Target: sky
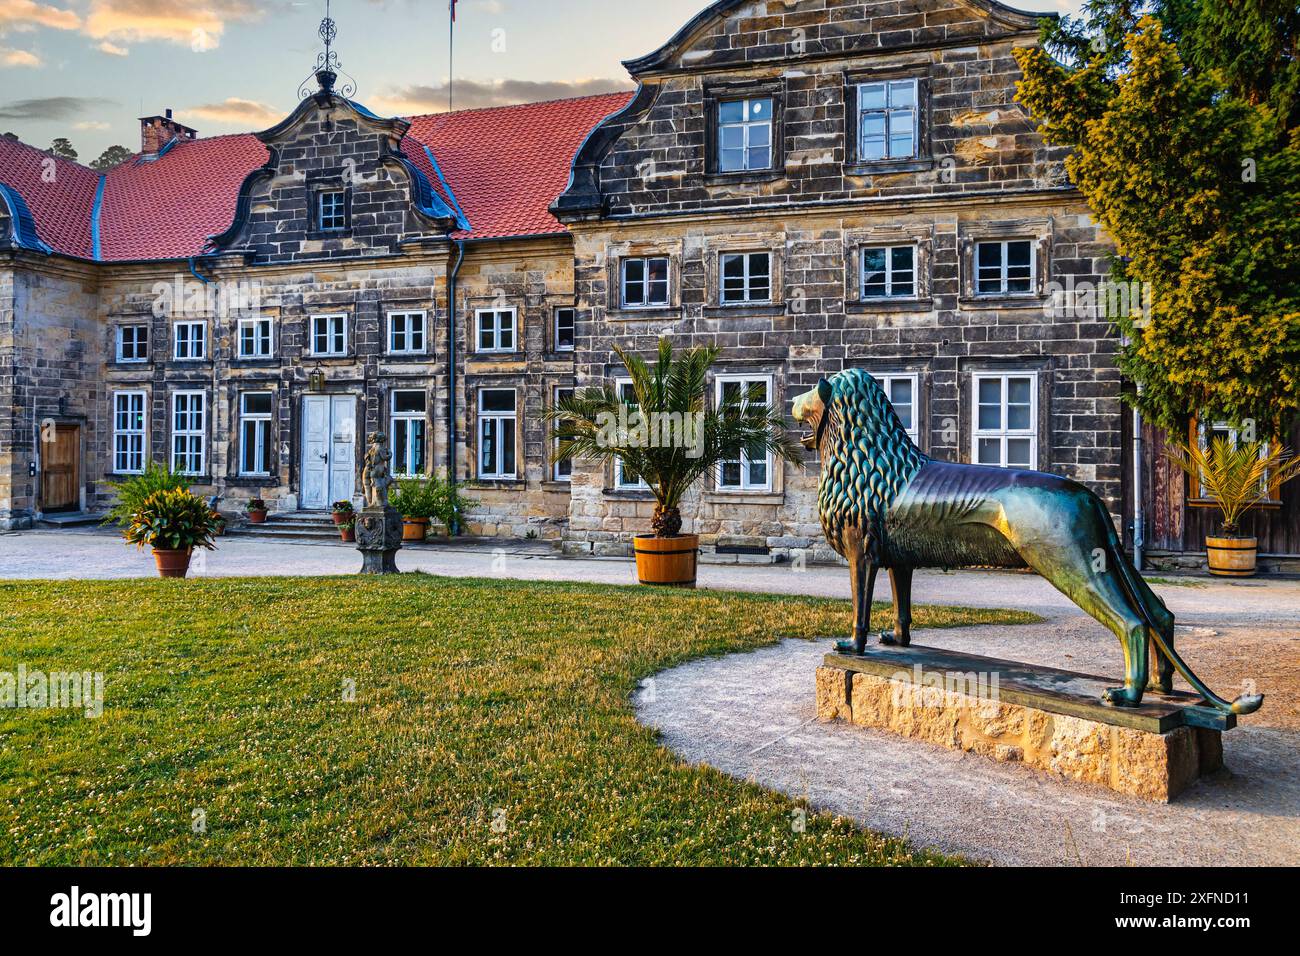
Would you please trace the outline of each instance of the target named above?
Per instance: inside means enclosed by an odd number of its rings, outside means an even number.
[[[296,106],[298,86],[311,74],[322,45],[317,33],[326,0],[0,0],[0,132],[12,131],[31,144],[46,148],[55,137],[67,137],[86,163],[114,144],[139,149],[139,118],[173,108],[176,119],[207,136],[264,129],[277,123]],[[458,0],[455,50],[456,108],[491,106],[632,88],[621,61],[652,52],[710,0]],[[338,32],[334,47],[345,70],[357,80],[356,99],[378,114],[407,115],[446,110],[449,75],[448,0],[330,0]],[[1011,0],[1010,5],[1033,11],[1076,12],[1081,0]]]

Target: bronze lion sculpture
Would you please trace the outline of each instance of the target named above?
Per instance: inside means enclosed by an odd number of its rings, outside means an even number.
[[[1118,706],[1139,706],[1147,689],[1169,694],[1175,668],[1213,707],[1225,713],[1248,714],[1260,709],[1262,695],[1245,695],[1230,704],[1206,687],[1174,650],[1174,617],[1125,556],[1103,501],[1079,483],[1047,473],[942,462],[927,457],[911,441],[880,386],[867,371],[852,368],[833,377],[794,401],[794,418],[813,430],[803,443],[820,455],[819,513],[828,543],[849,563],[854,611],[853,652],[865,652],[875,581],[881,567],[890,572],[896,621],[893,636],[882,635],[882,644],[907,646],[910,642],[912,576],[915,568],[1031,568],[1119,637],[1125,660],[1124,686],[1107,690],[1104,700]]]

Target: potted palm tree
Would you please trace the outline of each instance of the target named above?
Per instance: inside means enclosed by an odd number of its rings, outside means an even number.
[[[184,578],[187,574],[194,547],[213,549],[213,539],[218,532],[218,522],[207,502],[185,490],[172,489],[155,492],[144,499],[123,532],[125,540],[142,548],[148,546],[152,548],[159,576],[166,578]]]
[[[721,351],[716,347],[694,348],[675,359],[670,341],[661,338],[655,364],[615,347],[631,381],[631,396],[625,398],[612,384],[577,391],[546,412],[557,439],[556,463],[581,458],[618,466],[627,478],[644,482],[656,501],[651,533],[634,538],[639,581],[646,584],[693,587],[697,576],[698,535],[682,533],[681,500],[694,485],[725,462],[751,456],[773,454],[781,460],[800,464],[803,455],[799,444],[787,434],[783,418],[757,389],[729,397],[710,409],[706,399],[710,372]]]
[[[1181,444],[1170,449],[1167,456],[1205,490],[1205,495],[1213,500],[1222,517],[1221,535],[1206,537],[1207,562],[1210,573],[1221,576],[1248,577],[1256,574],[1258,538],[1238,534],[1241,518],[1252,508],[1268,499],[1271,491],[1300,473],[1300,459],[1291,457],[1289,451],[1279,446],[1256,442],[1235,443],[1220,435],[1205,449],[1194,443]]]

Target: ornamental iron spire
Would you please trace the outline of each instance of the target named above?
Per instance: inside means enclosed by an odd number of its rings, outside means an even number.
[[[317,31],[324,44],[324,51],[318,55],[316,65],[311,73],[299,87],[299,98],[305,98],[312,95],[329,96],[335,92],[335,85],[341,72],[347,81],[336,92],[345,99],[350,99],[356,92],[356,80],[344,71],[337,54],[332,48],[333,43],[337,36],[337,25],[330,15],[330,0],[326,0],[326,12]],[[314,77],[319,89],[312,89],[311,82]]]

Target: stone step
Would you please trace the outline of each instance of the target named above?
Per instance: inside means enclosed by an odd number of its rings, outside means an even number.
[[[55,513],[42,515],[36,523],[39,527],[55,529],[90,526],[100,524],[105,518],[105,513],[85,512],[70,512],[68,513]]]

